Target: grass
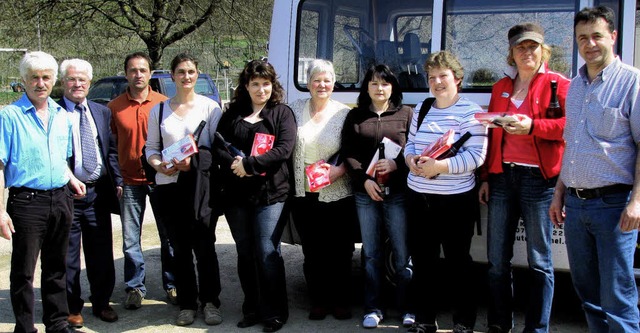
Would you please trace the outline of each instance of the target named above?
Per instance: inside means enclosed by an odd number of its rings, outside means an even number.
[[[0,105],[7,105],[12,103],[16,101],[21,97],[23,93],[21,92],[0,92]]]

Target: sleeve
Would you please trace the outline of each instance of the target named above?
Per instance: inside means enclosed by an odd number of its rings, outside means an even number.
[[[533,128],[530,134],[547,140],[562,141],[566,118],[565,117],[566,112],[565,105],[566,97],[570,83],[568,79],[558,74],[555,79],[558,83],[557,95],[561,107],[563,111],[563,116],[559,118],[551,119],[542,118],[533,120],[532,124]],[[550,90],[550,86],[548,84],[542,88]],[[551,78],[544,81],[546,82],[550,82]]]
[[[161,121],[159,118],[159,109],[160,105],[165,102],[161,102],[154,106],[150,112],[148,122],[148,128],[146,144],[146,157],[148,160],[150,156],[155,155],[161,155],[160,146],[161,134],[159,130],[159,122]]]
[[[213,138],[212,145],[212,153],[214,158],[218,163],[222,167],[226,169],[231,165],[235,157],[230,155],[228,151],[224,148],[223,143],[215,137],[215,133],[218,132],[222,135],[222,137],[228,140],[232,129],[232,120],[234,117],[234,113],[232,109],[228,109],[228,110],[221,114],[216,130],[212,134]]]
[[[5,109],[0,110],[0,162],[6,166],[8,162],[9,157],[11,153],[11,140],[12,130],[10,122],[7,116],[7,113]]]
[[[113,182],[116,186],[123,186],[123,180],[120,169],[118,159],[116,140],[115,134],[113,133],[111,124],[110,126],[105,126],[108,132],[108,142],[109,146],[107,152],[108,166],[111,170],[112,174]],[[104,111],[105,117],[107,121],[112,121],[111,110],[105,107]]]
[[[212,144],[215,140],[215,134],[217,130],[222,114],[221,108],[217,102],[213,101],[210,106],[211,110],[208,117],[207,122],[206,129],[206,133],[203,133],[200,140],[199,145],[203,145],[208,147],[212,147]],[[207,141],[203,141],[204,134],[206,134]]]
[[[406,153],[406,148],[408,144],[408,136],[410,135],[410,130],[413,122],[414,114],[414,109],[408,106],[403,106],[402,112],[406,113],[405,136],[406,134],[407,138],[405,138],[405,145],[394,160],[397,168],[396,172],[401,173],[405,175],[408,174],[409,169],[405,162],[404,158]]]
[[[417,111],[421,109],[422,103],[418,103],[413,112],[408,133],[407,142],[404,149],[404,157],[405,157],[411,154],[417,154],[415,150],[415,137],[417,133],[417,120],[419,112]]]
[[[274,117],[275,141],[272,148],[264,154],[257,156],[248,156],[243,159],[243,165],[247,174],[259,175],[265,172],[274,166],[278,166],[284,161],[291,157],[295,144],[297,132],[297,128],[294,116],[292,111],[288,106],[280,104],[268,112],[272,112]]]
[[[473,171],[481,166],[485,160],[487,152],[487,128],[474,118],[474,114],[480,112],[485,112],[477,105],[473,105],[470,110],[466,113],[463,121],[460,125],[460,135],[468,132],[472,135],[470,139],[465,142],[462,147],[462,151],[452,157],[447,159],[448,167],[450,173],[455,174],[469,172]]]
[[[362,162],[357,158],[358,152],[362,147],[358,147],[358,140],[357,135],[354,129],[355,124],[354,115],[357,111],[357,109],[352,109],[347,116],[344,124],[342,134],[341,153],[344,157],[348,171],[355,188],[361,188],[367,179],[373,179],[368,175],[366,173],[366,166],[363,166]]]

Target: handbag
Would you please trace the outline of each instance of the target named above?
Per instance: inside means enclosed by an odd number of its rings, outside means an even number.
[[[146,156],[146,143],[142,149],[142,154],[140,157],[141,162],[144,173],[147,180],[149,182],[152,184],[155,184],[155,179],[157,171],[148,162]],[[164,149],[163,148],[163,144],[160,125],[163,117],[164,102],[161,102],[159,109],[158,131],[160,134],[160,150]]]

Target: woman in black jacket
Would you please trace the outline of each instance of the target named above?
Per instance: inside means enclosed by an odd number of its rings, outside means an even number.
[[[384,235],[388,236],[393,250],[396,288],[396,306],[403,315],[403,325],[409,326],[414,323],[414,315],[406,312],[406,289],[411,278],[406,240],[407,235],[405,209],[406,180],[408,169],[403,160],[402,148],[405,144],[413,113],[412,107],[402,105],[402,93],[397,79],[386,65],[378,65],[370,69],[365,75],[358,99],[358,106],[349,112],[346,118],[342,135],[342,151],[352,180],[363,245],[365,268],[365,314],[362,325],[366,328],[376,328],[383,318],[383,313],[385,306],[381,293],[383,280],[384,255],[383,251]],[[384,138],[395,143],[386,145],[388,149],[394,146],[399,150],[385,149],[385,156],[381,156],[369,169],[370,164]],[[385,192],[381,186],[382,182],[389,191]]]
[[[288,317],[288,309],[284,265],[280,250],[280,241],[285,223],[280,218],[284,203],[289,193],[289,179],[288,163],[294,148],[297,128],[292,110],[282,103],[284,92],[276,77],[275,69],[268,62],[255,60],[248,63],[240,75],[237,89],[227,111],[223,114],[217,130],[227,142],[243,152],[246,157],[231,153],[219,144],[215,145],[222,175],[224,210],[238,252],[238,271],[245,298],[243,305],[243,318],[237,325],[242,328],[252,326],[262,321],[264,325],[263,332],[274,332],[282,328]]]

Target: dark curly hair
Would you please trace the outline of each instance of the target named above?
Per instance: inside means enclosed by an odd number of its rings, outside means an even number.
[[[238,84],[230,104],[230,107],[240,107],[241,111],[243,109],[251,108],[252,101],[249,93],[246,87],[252,79],[259,78],[269,80],[272,84],[272,90],[271,95],[267,103],[266,107],[272,107],[283,102],[284,98],[284,90],[277,78],[274,67],[266,61],[262,60],[254,60],[247,63],[243,70],[240,74],[238,80]]]
[[[363,82],[360,88],[360,92],[357,101],[358,108],[369,108],[372,103],[371,97],[369,96],[368,89],[368,85],[374,78],[378,78],[392,85],[392,92],[389,101],[395,106],[400,106],[402,102],[403,97],[399,81],[387,65],[379,64],[369,68],[365,75]]]

